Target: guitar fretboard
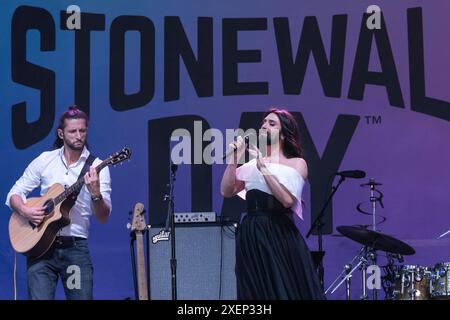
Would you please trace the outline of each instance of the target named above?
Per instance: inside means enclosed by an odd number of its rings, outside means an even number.
[[[54,204],[55,206],[62,202],[71,196],[78,193],[80,191],[84,184],[84,176],[80,177],[79,177],[77,181],[73,185],[69,187],[63,192],[56,197],[54,199]],[[107,166],[108,162],[105,160],[95,168],[97,173],[99,173],[103,168]]]

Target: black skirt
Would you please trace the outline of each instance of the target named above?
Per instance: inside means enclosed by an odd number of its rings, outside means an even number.
[[[250,190],[246,196],[248,211],[238,228],[236,238],[236,260],[237,298],[241,300],[257,299],[262,300],[317,300],[325,298],[311,255],[306,243],[293,222],[292,211],[285,209],[275,197],[259,190]]]

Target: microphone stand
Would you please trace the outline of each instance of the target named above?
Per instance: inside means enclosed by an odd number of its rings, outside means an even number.
[[[176,276],[177,262],[176,257],[175,230],[174,207],[174,194],[173,196],[174,183],[176,179],[175,175],[178,165],[171,163],[171,171],[169,183],[169,195],[165,195],[164,200],[169,200],[168,211],[166,221],[166,230],[170,229],[171,243],[171,257],[170,261],[171,271],[172,295],[172,300],[177,300],[177,281]],[[170,227],[168,226],[170,222]]]
[[[319,260],[318,267],[318,272],[320,281],[323,289],[324,287],[324,276],[323,257],[324,253],[323,249],[322,228],[324,224],[322,223],[322,219],[325,211],[332,198],[338,189],[340,185],[345,179],[345,177],[341,175],[338,184],[334,187],[332,187],[332,191],[325,203],[323,207],[318,215],[311,225],[311,227],[306,236],[308,239],[314,229],[317,229],[318,243],[318,253],[321,255]]]

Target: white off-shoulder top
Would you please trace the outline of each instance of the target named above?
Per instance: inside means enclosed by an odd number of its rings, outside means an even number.
[[[291,167],[280,163],[266,163],[266,165],[271,174],[275,176],[280,184],[282,184],[291,194],[294,198],[295,202],[292,208],[293,212],[300,218],[303,219],[302,212],[301,198],[304,185],[305,185],[305,180],[298,171]],[[237,168],[236,178],[245,183],[245,189],[238,193],[241,198],[245,199],[246,192],[254,188],[272,195],[272,193],[265,180],[262,173],[258,169],[256,165],[256,159],[254,159]]]

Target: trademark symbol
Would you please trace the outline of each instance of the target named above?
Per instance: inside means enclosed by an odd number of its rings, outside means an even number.
[[[364,116],[364,117],[366,120],[366,124],[368,125],[372,125],[381,124],[382,120],[381,116]]]

